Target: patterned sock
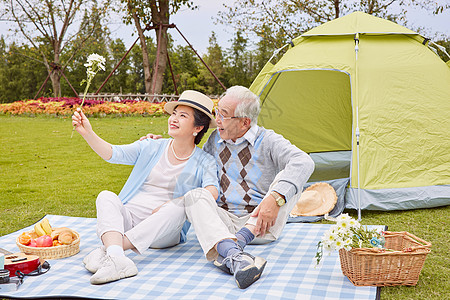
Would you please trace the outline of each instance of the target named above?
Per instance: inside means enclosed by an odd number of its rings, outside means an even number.
[[[225,257],[233,255],[234,253],[241,252],[241,250],[235,241],[231,239],[224,239],[217,244],[217,250],[219,254],[223,257]]]
[[[217,250],[219,254],[220,255],[225,258],[239,252],[243,252],[242,251],[234,240],[230,239],[226,239],[221,241],[217,244]],[[231,269],[230,261],[229,259],[227,262],[226,260],[226,266]]]
[[[108,256],[114,257],[125,256],[125,255],[124,251],[122,247],[118,245],[110,245],[106,250]]]
[[[243,227],[235,234],[238,240],[239,245],[243,248],[252,241],[255,237],[249,229],[245,227]]]

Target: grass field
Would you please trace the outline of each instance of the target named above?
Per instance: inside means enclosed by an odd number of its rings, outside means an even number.
[[[71,138],[71,120],[67,118],[43,117],[12,117],[0,114],[0,236],[19,230],[36,222],[46,214],[86,217],[95,217],[95,198],[101,190],[108,190],[118,193],[125,182],[131,170],[130,166],[113,165],[107,163],[97,156],[77,133]],[[413,287],[390,287],[382,288],[381,299],[450,299],[449,220],[450,206],[439,208],[389,212],[362,211],[362,224],[379,224],[388,225],[390,231],[408,231],[432,243],[432,252],[428,255],[417,286]],[[108,117],[98,119],[92,118],[91,122],[97,134],[109,142],[115,144],[131,143],[148,132],[167,135],[167,117],[129,117],[119,118]],[[355,211],[348,211],[351,215],[355,216]]]

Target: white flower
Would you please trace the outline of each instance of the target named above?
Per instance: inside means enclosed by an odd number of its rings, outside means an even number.
[[[330,228],[330,231],[333,232],[338,232],[339,231],[339,227],[336,223],[334,226],[333,224]]]
[[[349,238],[347,238],[347,239],[343,241],[344,247],[347,251],[350,251],[352,247],[351,246],[352,240]]]
[[[343,241],[341,240],[337,240],[336,243],[336,250],[340,250],[341,249],[345,247],[343,246],[345,246]]]
[[[99,68],[100,69],[104,71],[105,71],[105,67],[106,59],[102,56],[95,53],[89,55],[87,61],[88,62],[83,65],[88,68],[88,71],[90,69],[95,72],[97,72]]]
[[[323,236],[322,240],[326,243],[330,243],[335,241],[336,239],[336,235],[331,231],[327,231]]]
[[[337,224],[341,231],[345,232],[349,230],[350,228],[350,226],[349,221],[351,221],[347,219],[343,219],[339,221],[338,224]]]
[[[359,228],[361,226],[359,222],[352,218],[348,221],[350,227],[358,229],[356,228]]]
[[[348,217],[350,216],[346,213],[344,213],[340,215],[336,218],[337,220],[337,222],[345,220],[348,220],[352,217]]]
[[[104,57],[95,53],[88,55],[87,64],[86,62],[85,66],[88,67],[96,63],[101,64],[105,64],[106,61]]]
[[[86,71],[87,75],[87,79],[81,81],[81,85],[86,84],[85,90],[84,90],[82,102],[80,106],[80,110],[83,105],[85,101],[86,94],[92,81],[94,77],[100,69],[104,71],[105,71],[105,65],[106,59],[102,56],[95,53],[92,54],[87,57],[87,63],[83,64],[87,69]],[[73,135],[73,131],[75,130],[75,126],[72,131],[72,137]]]
[[[89,79],[90,78],[91,78],[95,76],[96,74],[96,72],[92,71],[89,67],[86,72]]]
[[[329,252],[333,251],[334,249],[335,251],[336,245],[336,241],[334,240],[328,240],[325,242],[324,240],[323,245],[324,250],[328,251]]]

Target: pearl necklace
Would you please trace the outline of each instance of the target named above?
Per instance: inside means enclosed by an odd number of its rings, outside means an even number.
[[[195,150],[195,145],[194,148],[191,154],[188,156],[184,158],[181,158],[177,156],[174,150],[173,143],[173,139],[171,142],[171,146],[170,144],[172,152],[176,159],[182,161],[187,160],[194,154]]]

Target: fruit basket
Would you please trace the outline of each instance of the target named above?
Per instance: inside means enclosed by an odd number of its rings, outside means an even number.
[[[384,286],[407,285],[416,285],[426,257],[431,250],[431,243],[425,241],[407,232],[392,232],[386,231],[384,235],[385,239],[385,249],[371,248],[353,248],[349,251],[340,248],[339,253],[342,272],[356,286]]]
[[[77,254],[80,250],[80,235],[76,231],[72,230],[72,232],[75,236],[75,238],[70,245],[62,245],[47,247],[32,247],[24,245],[19,242],[19,237],[17,237],[16,242],[17,246],[19,247],[20,251],[26,254],[36,255],[43,259],[56,259],[68,257]]]

